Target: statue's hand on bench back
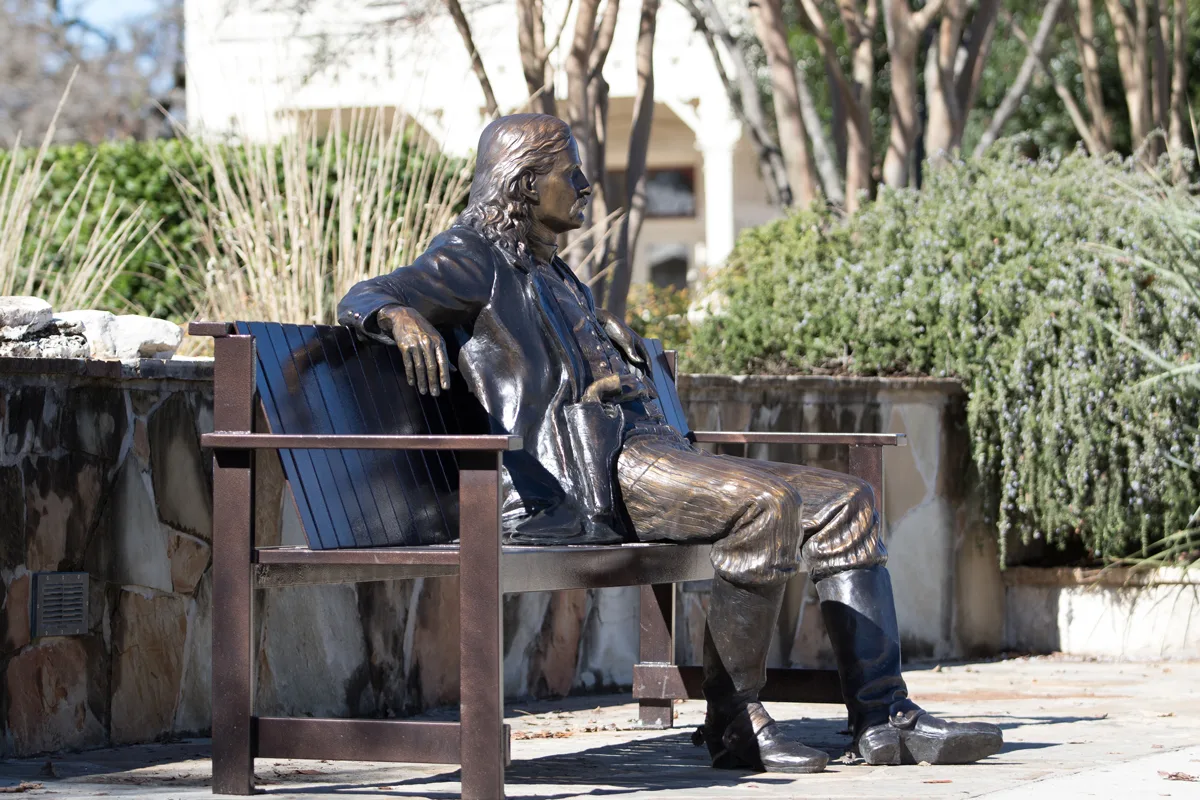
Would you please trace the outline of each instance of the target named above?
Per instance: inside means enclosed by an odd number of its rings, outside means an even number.
[[[389,305],[378,311],[379,327],[392,337],[401,353],[408,385],[416,387],[421,394],[439,395],[441,391],[450,389],[450,366],[444,338],[420,313],[409,307],[398,305]]]

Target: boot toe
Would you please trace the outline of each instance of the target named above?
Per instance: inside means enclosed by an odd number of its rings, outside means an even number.
[[[903,761],[907,763],[954,764],[963,764],[975,762],[999,752],[1003,744],[1002,732],[997,726],[985,723],[959,723],[949,722],[923,713],[911,729],[901,731]]]
[[[737,717],[728,727],[721,738],[725,751],[737,765],[758,771],[794,773],[814,773],[823,771],[828,763],[828,754],[788,738],[778,724],[757,704],[752,704],[750,708]],[[714,757],[714,766],[719,765]]]
[[[902,749],[900,731],[888,724],[883,724],[864,730],[858,740],[858,748],[859,754],[868,765],[898,765],[902,763]]]

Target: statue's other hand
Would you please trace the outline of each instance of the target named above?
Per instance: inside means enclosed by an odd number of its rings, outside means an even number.
[[[404,306],[392,305],[385,307],[378,312],[379,327],[390,334],[401,352],[407,380],[410,386],[415,386],[420,393],[438,396],[442,390],[450,390],[450,368],[444,338],[419,312]]]
[[[630,364],[646,369],[649,364],[649,357],[641,338],[623,321],[606,309],[601,308],[596,311],[597,317],[601,322],[609,338]]]

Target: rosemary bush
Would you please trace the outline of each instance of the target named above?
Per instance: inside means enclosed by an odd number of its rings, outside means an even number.
[[[1166,211],[1192,202],[1176,193],[1153,193],[1156,178],[1133,171],[1127,164],[1074,155],[1031,162],[1020,157],[1015,142],[981,159],[933,170],[921,192],[887,191],[848,221],[809,211],[746,232],[713,287],[722,307],[694,330],[685,365],[692,371],[956,376],[969,390],[968,423],[988,515],[999,527],[1001,547],[1011,533],[1024,539],[1045,537],[1060,547],[1079,536],[1094,557],[1117,558],[1136,552],[1186,526],[1200,496],[1200,443],[1197,396],[1175,382],[1142,382],[1160,369],[1152,357],[1172,363],[1196,356],[1200,294],[1163,279],[1142,259],[1180,260],[1193,245],[1173,232]]]

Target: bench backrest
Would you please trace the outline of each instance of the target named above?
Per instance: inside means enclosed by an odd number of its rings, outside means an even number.
[[[407,384],[397,348],[360,340],[346,327],[239,322],[238,333],[255,336],[258,363],[257,387],[269,431],[286,434],[381,434],[394,435],[465,434],[488,432],[482,410],[456,374],[452,391],[435,398],[420,394]],[[279,450],[283,471],[291,487],[310,549],[445,544],[458,537],[458,471],[455,453],[446,451],[322,450]],[[655,385],[669,422],[686,435],[687,424],[661,344],[648,339]]]

